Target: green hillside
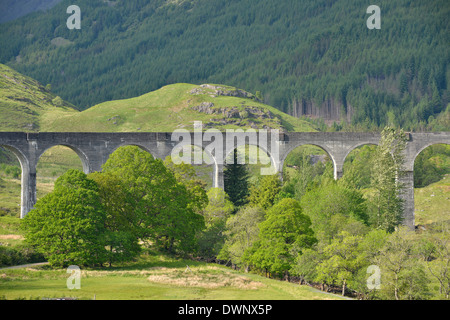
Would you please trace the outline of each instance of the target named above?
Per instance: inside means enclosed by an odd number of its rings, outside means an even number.
[[[288,115],[272,107],[259,102],[252,94],[232,87],[220,85],[208,85],[174,84],[135,98],[105,102],[78,113],[66,113],[48,123],[44,131],[74,131],[97,132],[133,132],[142,131],[171,132],[177,129],[183,129],[193,130],[194,121],[202,121],[204,129],[215,128],[220,130],[230,128],[278,129],[288,131],[317,131],[310,123]]]
[[[72,114],[76,112],[73,106],[51,92],[45,87],[35,80],[21,74],[4,65],[0,64],[0,131],[36,131],[45,130],[49,121],[52,122],[54,118],[58,118],[62,115]]]
[[[450,200],[449,196],[450,192],[450,175],[447,173],[443,179],[427,186],[427,187],[415,189],[415,215],[416,225],[419,225],[419,230],[425,230],[441,224],[448,225],[450,224]]]
[[[136,97],[174,83],[223,83],[255,93],[260,90],[264,102],[294,116],[318,116],[332,123],[344,119],[363,129],[382,127],[388,123],[399,125],[408,130],[448,130],[448,125],[436,127],[432,120],[448,105],[449,71],[449,26],[447,22],[450,8],[446,0],[433,1],[405,0],[394,1],[380,0],[376,4],[381,8],[381,30],[370,30],[366,27],[368,2],[363,0],[304,0],[211,0],[155,1],[133,0],[103,1],[77,0],[82,13],[81,30],[69,30],[66,26],[68,15],[65,10],[73,2],[65,0],[43,13],[37,13],[0,25],[0,61],[45,84],[50,83],[54,92],[82,109],[107,101]]]
[[[288,131],[317,131],[310,123],[288,115],[271,106],[261,103],[255,95],[233,87],[221,85],[172,84],[135,98],[105,102],[82,112],[77,111],[73,106],[51,92],[39,82],[23,75],[0,63],[0,131],[25,131],[30,132],[45,131],[100,132],[151,131],[170,132],[176,129],[184,128],[192,130],[194,121],[202,121],[205,129],[210,128],[224,129],[229,128],[253,128],[257,129],[270,128]]]
[[[4,0],[0,2],[0,23],[10,21],[26,15],[33,12],[38,11],[44,11],[52,7],[62,0],[24,0],[20,1],[12,0]]]

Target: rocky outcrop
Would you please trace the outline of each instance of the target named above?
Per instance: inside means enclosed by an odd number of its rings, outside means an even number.
[[[221,86],[208,84],[204,84],[194,89],[189,92],[194,95],[199,95],[203,94],[213,96],[211,97],[224,96],[229,96],[243,98],[251,99],[260,102],[262,102],[253,94],[237,88]]]
[[[210,102],[204,102],[199,105],[191,107],[191,109],[200,112],[207,114],[215,114],[224,116],[226,118],[237,118],[244,119],[248,118],[269,119],[274,119],[275,117],[273,113],[263,108],[252,106],[248,106],[244,105],[237,107],[238,106],[228,107],[215,107],[214,103]]]
[[[218,124],[223,125],[248,126],[254,129],[283,129],[281,126],[281,120],[270,111],[260,107],[243,105],[239,106],[223,107],[217,107],[211,102],[204,102],[199,105],[191,107],[192,110],[210,115],[214,115],[218,116],[210,119],[211,122],[204,125],[205,128],[211,128]]]

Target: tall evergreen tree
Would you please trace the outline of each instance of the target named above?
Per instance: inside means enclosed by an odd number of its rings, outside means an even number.
[[[398,130],[387,127],[382,132],[380,141],[373,162],[371,185],[375,189],[375,194],[372,200],[375,208],[372,216],[373,222],[379,228],[389,232],[393,232],[396,226],[400,224],[402,220],[404,202],[401,197],[404,187],[401,181],[402,171],[404,163],[404,151],[406,147],[406,136],[402,129]]]
[[[240,164],[238,160],[238,150],[234,149],[233,157],[233,161],[231,164],[227,164],[224,169],[224,175],[225,191],[229,196],[231,202],[237,207],[243,206],[248,202],[249,186],[248,180],[249,174],[246,164]]]

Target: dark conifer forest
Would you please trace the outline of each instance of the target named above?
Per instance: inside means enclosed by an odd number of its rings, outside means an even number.
[[[81,29],[70,30],[65,26],[69,15],[65,11],[72,1],[64,0],[45,12],[36,12],[0,25],[0,62],[45,84],[51,84],[52,91],[83,110],[101,102],[138,96],[172,83],[220,83],[235,86],[254,93],[259,92],[266,103],[297,117],[307,116],[320,117],[340,131],[350,125],[352,129],[377,130],[386,125],[396,125],[414,131],[448,130],[448,116],[441,119],[448,102],[449,74],[449,2],[445,0],[431,1],[403,0],[393,1],[381,0],[376,3],[381,9],[381,29],[368,30],[366,22],[371,15],[365,12],[371,3],[366,1],[292,0],[156,0],[98,1],[78,0],[76,4],[81,8]]]

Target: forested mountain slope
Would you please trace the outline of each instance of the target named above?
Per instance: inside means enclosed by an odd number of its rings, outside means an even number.
[[[38,11],[43,11],[48,9],[52,7],[62,0],[8,0],[2,0],[0,3],[0,23],[11,21],[18,18],[26,15],[33,12]]]
[[[448,130],[448,125],[432,126],[434,118],[446,108],[448,102],[449,72],[449,2],[445,0],[430,1],[408,0],[389,1],[381,0],[376,3],[381,8],[381,30],[370,30],[366,27],[368,2],[361,0],[259,0],[158,0],[76,1],[81,10],[81,30],[69,30],[66,26],[67,15],[66,10],[72,1],[65,0],[43,14],[35,14],[0,25],[0,61],[45,84],[51,84],[53,91],[82,110],[105,101],[135,97],[173,83],[223,83],[255,93],[260,90],[266,103],[295,116],[308,115],[320,117],[331,122],[343,119],[365,128],[381,127],[388,123],[400,125],[409,130]]]

